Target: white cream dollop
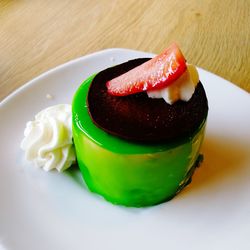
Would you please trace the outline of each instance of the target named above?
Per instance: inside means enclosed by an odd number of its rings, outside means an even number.
[[[57,169],[58,171],[62,171],[66,169],[72,165],[76,160],[75,151],[72,140],[72,120],[71,105],[67,104],[61,104],[59,105],[51,106],[41,111],[35,116],[35,120],[27,122],[26,127],[24,133],[24,138],[21,143],[21,147],[25,152],[25,158],[29,161],[34,162],[36,166],[41,167],[46,171]]]
[[[188,101],[192,96],[195,90],[195,88],[199,81],[199,76],[196,68],[194,65],[188,64],[187,69],[175,82],[168,86],[168,87],[157,90],[153,90],[147,91],[147,93],[148,97],[153,98],[163,98],[167,103],[172,104],[177,101],[179,100]]]

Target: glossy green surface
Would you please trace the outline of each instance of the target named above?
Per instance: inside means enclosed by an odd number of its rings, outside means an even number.
[[[190,170],[195,163],[198,157],[200,147],[204,136],[205,120],[193,136],[180,142],[157,145],[147,145],[132,143],[118,138],[108,134],[95,126],[89,116],[86,103],[86,99],[89,86],[93,78],[93,75],[83,83],[76,93],[73,102],[73,134],[78,163],[84,179],[90,190],[101,195],[112,203],[138,207],[153,205],[162,202],[171,198],[179,191]]]

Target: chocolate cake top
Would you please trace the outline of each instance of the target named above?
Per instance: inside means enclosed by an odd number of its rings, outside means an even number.
[[[149,60],[148,58],[142,58],[129,61],[102,71],[95,76],[89,89],[87,100],[89,113],[94,124],[108,133],[121,138],[137,142],[150,143],[158,143],[174,141],[174,140],[192,135],[196,131],[207,116],[208,106],[206,95],[202,84],[199,82],[193,95],[189,101],[178,101],[172,105],[168,104],[162,99],[153,99],[148,97],[146,93],[140,93],[121,97],[113,96],[107,93],[106,82]]]

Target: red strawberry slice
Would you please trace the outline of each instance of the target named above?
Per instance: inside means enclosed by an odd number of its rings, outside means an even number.
[[[177,45],[174,42],[171,46],[166,49],[160,54],[150,60],[131,70],[111,80],[106,83],[107,89],[109,94],[117,96],[124,96],[150,90],[156,89],[160,89],[168,86],[178,79],[187,68],[185,59]]]

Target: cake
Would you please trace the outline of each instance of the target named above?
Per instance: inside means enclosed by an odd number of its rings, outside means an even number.
[[[171,199],[189,183],[196,168],[201,160],[200,149],[204,137],[208,108],[206,94],[201,82],[198,82],[190,99],[186,101],[178,100],[170,104],[160,98],[150,98],[150,91],[158,92],[178,81],[181,75],[188,71],[183,55],[178,55],[177,66],[171,60],[173,49],[179,53],[179,49],[172,45],[164,53],[167,60],[176,68],[175,72],[170,74],[161,81],[156,77],[150,77],[150,81],[140,79],[148,77],[147,72],[140,77],[140,70],[148,67],[152,60],[157,59],[144,58],[134,59],[104,70],[91,76],[83,82],[75,94],[72,104],[72,113],[73,121],[72,126],[73,136],[78,164],[89,190],[102,196],[108,201],[116,204],[133,207],[151,206]],[[130,79],[132,84],[128,87],[124,80]],[[137,73],[140,80],[135,83],[133,79],[137,79]]]

